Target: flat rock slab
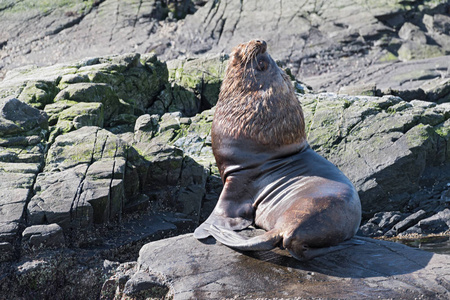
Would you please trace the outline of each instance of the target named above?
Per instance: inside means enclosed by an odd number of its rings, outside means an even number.
[[[139,270],[146,270],[151,274],[156,275],[165,281],[175,299],[184,299],[255,298],[334,298],[357,299],[367,298],[436,299],[450,299],[450,256],[430,253],[396,243],[357,237],[363,244],[350,247],[307,262],[300,262],[291,257],[287,251],[281,250],[254,252],[239,252],[217,243],[212,237],[202,241],[195,240],[191,234],[188,234],[146,244],[141,250],[138,261]]]

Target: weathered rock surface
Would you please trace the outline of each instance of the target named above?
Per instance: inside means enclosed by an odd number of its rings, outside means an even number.
[[[413,89],[413,98],[431,99],[436,90],[446,84],[445,94],[448,98],[449,60],[450,39],[449,32],[449,5],[447,1],[365,1],[357,0],[321,1],[311,0],[301,1],[274,1],[263,4],[256,0],[238,1],[162,1],[148,0],[52,1],[9,1],[3,1],[0,7],[0,20],[3,30],[0,34],[0,72],[29,64],[49,65],[86,57],[106,55],[111,53],[146,52],[154,51],[164,59],[199,56],[209,53],[227,53],[237,44],[255,38],[262,38],[266,40],[274,57],[290,67],[295,75],[315,89],[336,92],[341,88],[366,84],[374,86],[384,92],[390,89],[404,91]],[[401,93],[405,100],[408,93]]]
[[[167,293],[175,299],[202,298],[231,298],[236,297],[245,299],[261,298],[304,298],[321,299],[325,298],[352,299],[371,298],[432,299],[447,299],[450,295],[450,256],[434,254],[391,242],[379,241],[366,238],[356,238],[364,243],[302,263],[291,257],[286,251],[278,250],[259,252],[238,252],[219,244],[210,238],[203,242],[198,241],[189,234],[146,244],[140,251],[137,268],[139,277],[148,287],[165,285]],[[124,287],[131,285],[137,278],[131,278]],[[118,287],[119,292],[130,292],[122,287]],[[152,291],[147,289],[147,297],[152,296]],[[161,293],[162,287],[155,291]]]
[[[10,261],[22,257],[23,263],[1,266],[0,286],[14,285],[17,298],[34,293],[27,285],[34,280],[40,280],[35,289],[44,296],[55,291],[44,283],[53,282],[57,287],[63,284],[46,271],[48,265],[55,266],[49,269],[59,274],[80,261],[78,254],[68,254],[74,249],[88,249],[95,255],[101,253],[110,259],[133,260],[137,251],[145,242],[192,231],[212,210],[221,191],[222,185],[212,153],[210,131],[218,91],[227,57],[222,55],[162,63],[153,55],[130,54],[100,57],[44,68],[28,67],[10,71],[0,85],[1,107],[0,122],[0,184],[2,188],[0,200],[0,261]],[[449,229],[450,135],[450,105],[434,93],[436,102],[413,100],[408,102],[397,96],[351,96],[332,93],[310,94],[297,95],[304,108],[309,142],[314,149],[337,165],[355,183],[362,201],[365,221],[360,233],[369,236],[398,236],[410,234],[444,234]],[[144,287],[150,286],[163,293],[168,292],[164,282],[152,283],[153,275],[137,274],[127,286],[126,293],[143,295],[147,293]],[[39,263],[32,258],[47,248],[62,247],[72,263],[56,267],[65,258],[44,255]],[[99,280],[72,287],[77,289],[99,289]],[[18,275],[24,265],[36,265],[29,277]],[[117,282],[125,288],[124,278],[114,278],[105,285],[115,289]],[[96,274],[103,274],[98,264],[89,262],[87,268]],[[63,279],[73,284],[78,270]],[[301,83],[295,82],[298,91],[308,90]]]
[[[2,101],[1,135],[2,149],[1,157],[3,197],[1,207],[2,221],[0,241],[3,249],[2,260],[8,260],[19,254],[21,232],[24,227],[54,223],[62,226],[69,245],[79,244],[77,230],[120,219],[122,213],[151,208],[182,213],[186,224],[181,231],[193,228],[199,219],[202,202],[206,192],[209,170],[213,162],[210,150],[206,169],[173,145],[174,140],[188,131],[192,120],[185,115],[194,116],[200,111],[202,100],[212,94],[216,102],[224,64],[222,56],[188,62],[189,70],[196,72],[188,82],[185,78],[191,73],[182,73],[177,69],[169,69],[152,55],[127,54],[122,56],[112,56],[88,59],[77,63],[41,68],[26,68],[13,71],[0,84],[0,96],[5,97]],[[167,94],[178,95],[180,91],[191,96],[167,103]],[[204,141],[210,130],[197,123],[191,127],[200,132]],[[158,111],[160,115],[141,114],[154,111],[158,101],[169,104]],[[191,99],[198,105],[188,111],[181,108],[188,107]],[[173,86],[167,82],[169,70],[173,73]],[[23,238],[23,247],[29,248],[29,241]],[[211,72],[207,80],[200,74]],[[208,92],[210,84],[215,86],[214,92]],[[217,62],[222,65],[214,71]],[[189,86],[184,82],[195,83]],[[201,115],[193,120],[202,119]]]
[[[146,209],[179,213],[194,224],[205,219],[214,206],[222,187],[212,153],[209,133],[215,108],[203,110],[214,105],[226,62],[225,55],[185,61],[179,60],[161,63],[154,56],[134,54],[88,59],[75,63],[43,68],[29,68],[12,71],[0,84],[0,95],[6,97],[3,137],[6,151],[1,157],[6,170],[19,174],[26,173],[29,177],[7,175],[12,185],[18,182],[15,178],[28,179],[20,202],[4,198],[3,215],[12,214],[8,207],[14,203],[17,207],[13,224],[9,221],[2,227],[5,232],[0,241],[7,250],[17,248],[22,226],[41,225],[56,223],[63,228],[66,236],[74,229],[81,229],[119,219],[123,213]],[[298,94],[305,111],[308,139],[314,149],[337,165],[356,185],[363,205],[364,217],[370,220],[361,229],[361,233],[370,236],[397,235],[448,208],[449,157],[450,107],[448,103],[438,104],[416,100],[407,102],[396,96],[351,96],[332,94]],[[400,211],[386,220],[370,219],[377,212]],[[8,105],[21,106],[21,114],[8,114]],[[13,153],[11,145],[19,144],[20,156]],[[420,218],[410,217],[421,210]],[[423,229],[414,232],[437,232]],[[68,244],[75,243],[69,235]],[[448,227],[441,226],[441,233]]]
[[[127,203],[124,197],[124,184],[126,169],[127,146],[124,142],[109,132],[100,128],[88,126],[58,137],[48,151],[45,168],[39,175],[35,184],[33,197],[28,205],[27,212],[29,223],[35,225],[49,223],[56,223],[64,228],[77,227],[85,227],[92,223],[104,223],[115,217]]]
[[[17,254],[14,248],[18,246],[18,240],[25,224],[23,213],[30,198],[35,180],[44,163],[45,147],[45,136],[48,130],[47,116],[44,112],[31,107],[16,98],[0,100],[0,242],[2,246],[0,261],[16,258]]]
[[[399,210],[409,203],[410,194],[432,182],[440,187],[440,194],[448,189],[448,171],[440,165],[448,166],[448,133],[442,134],[442,129],[446,132],[449,125],[450,107],[448,103],[438,105],[420,101],[406,102],[397,97],[388,96],[380,97],[358,97],[338,96],[330,94],[320,94],[318,95],[304,95],[300,97],[306,114],[308,139],[313,148],[337,165],[352,181],[356,186],[360,195],[364,212],[369,213],[385,210]],[[433,175],[431,171],[425,175],[425,170],[437,168],[443,171]]]
[[[43,247],[45,248],[49,247],[58,248],[64,247],[65,241],[63,231],[61,227],[57,223],[46,225],[37,225],[28,227],[23,231],[22,236],[22,243],[27,244],[30,248],[34,249]]]
[[[405,73],[401,68],[415,68],[416,66],[401,61],[430,58],[448,54],[450,40],[449,33],[438,20],[443,20],[448,12],[448,3],[427,1],[421,5],[416,1],[403,2],[369,1],[342,1],[330,2],[324,1],[305,1],[301,4],[294,1],[279,1],[261,4],[257,1],[236,2],[232,1],[210,1],[191,16],[187,16],[185,21],[176,29],[176,38],[171,41],[170,48],[160,50],[166,55],[173,56],[199,54],[205,52],[228,52],[237,44],[252,38],[261,38],[267,41],[273,56],[285,62],[292,70],[294,74],[318,90],[334,91],[343,86],[367,83],[375,83],[381,88],[405,89],[403,80],[398,77]],[[420,68],[426,73],[435,72],[434,78],[448,78],[448,74],[441,77],[439,70],[448,71],[448,58],[441,57],[436,68],[436,62],[422,62],[428,66]],[[416,82],[415,88],[420,88],[422,83]],[[424,21],[433,25],[425,28]],[[420,81],[421,76],[413,76]],[[388,78],[389,82],[381,77]]]
[[[121,1],[117,0],[79,0],[67,2],[63,0],[51,1],[36,1],[30,0],[18,1],[6,0],[1,3],[0,10],[1,21],[3,30],[0,35],[1,67],[9,66],[16,67],[31,64],[53,64],[64,61],[114,53],[121,54],[129,52],[149,52],[148,37],[159,27],[158,22],[168,17],[170,12],[176,18],[181,18],[195,10],[191,1],[158,1],[148,0],[144,1],[134,0]]]

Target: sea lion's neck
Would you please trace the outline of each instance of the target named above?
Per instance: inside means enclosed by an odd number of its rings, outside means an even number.
[[[285,94],[277,93],[275,89],[270,91],[261,91],[243,96],[236,95],[232,98],[224,99],[220,99],[217,105],[213,123],[212,132],[214,139],[214,135],[221,135],[237,138],[243,137],[265,146],[273,149],[284,145],[299,144],[306,140],[304,118],[302,109],[299,101],[294,93],[290,94]]]
[[[237,139],[232,137],[221,137],[221,139],[213,142],[213,151],[220,174],[224,181],[228,175],[243,170],[258,169],[263,164],[265,164],[270,161],[274,161],[291,156],[295,155],[308,149],[309,145],[306,140],[305,140],[300,143],[295,143],[287,145],[283,145],[276,148],[269,148],[252,140],[241,137]]]

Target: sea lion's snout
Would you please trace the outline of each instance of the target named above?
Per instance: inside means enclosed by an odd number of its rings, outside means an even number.
[[[261,55],[262,54],[266,52],[267,50],[267,43],[263,40],[255,40],[256,45],[257,45],[260,50]]]

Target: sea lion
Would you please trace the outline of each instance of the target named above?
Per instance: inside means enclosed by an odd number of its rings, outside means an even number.
[[[221,88],[211,129],[212,148],[224,187],[217,204],[208,219],[195,230],[194,237],[200,240],[211,235],[225,245],[242,250],[270,250],[278,245],[284,247],[297,259],[304,260],[339,249],[355,235],[361,220],[361,207],[358,195],[353,185],[338,168],[311,149],[306,139],[304,118],[301,106],[289,77],[277,65],[268,53],[266,41],[253,40],[233,48]],[[265,229],[267,233],[248,239],[233,231],[243,229],[251,225]]]

